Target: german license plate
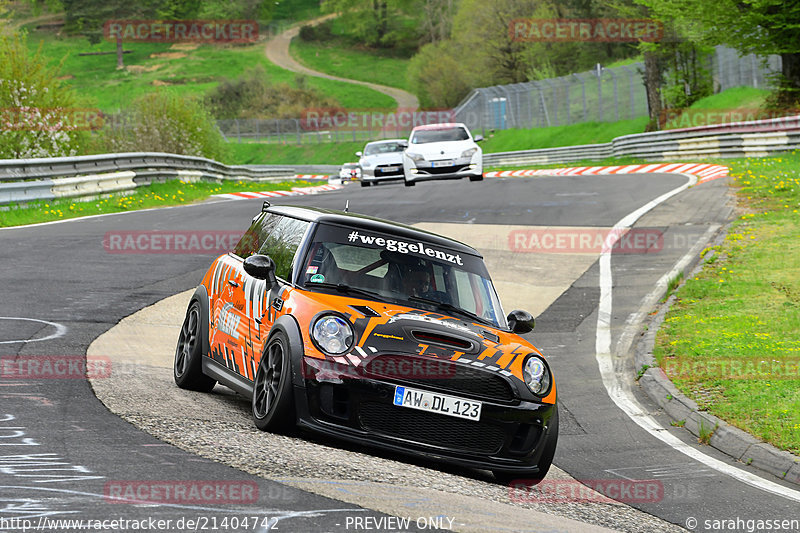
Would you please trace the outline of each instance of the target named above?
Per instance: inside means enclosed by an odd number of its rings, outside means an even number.
[[[439,413],[445,415],[478,421],[480,417],[482,404],[481,402],[425,391],[410,388],[402,386],[396,386],[393,403],[396,405],[426,411]]]
[[[433,161],[432,163],[432,167],[447,167],[452,166],[455,164],[454,160],[443,160],[439,161]]]
[[[400,167],[396,166],[388,166],[386,167],[382,167],[381,170],[386,173],[390,172],[394,172],[398,171]]]

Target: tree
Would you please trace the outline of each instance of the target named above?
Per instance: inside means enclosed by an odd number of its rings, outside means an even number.
[[[331,13],[341,13],[340,17],[342,26],[348,28],[348,34],[362,44],[373,47],[392,47],[402,40],[408,30],[403,27],[403,22],[415,14],[416,4],[414,0],[324,0],[322,7],[323,11]]]
[[[453,19],[457,10],[458,0],[422,0],[421,13],[419,24],[422,34],[422,39],[423,43],[429,42],[434,43],[443,41],[449,38],[451,33]]]
[[[651,9],[653,14],[660,20],[672,20],[677,27],[681,27],[691,40],[710,45],[725,44],[744,53],[754,53],[762,55],[779,54],[782,60],[782,79],[779,89],[785,96],[787,101],[800,100],[800,3],[781,0],[635,0]]]
[[[451,108],[457,105],[469,92],[471,88],[469,71],[463,64],[461,52],[456,47],[453,41],[446,40],[440,42],[427,44],[412,58],[408,68],[408,77],[414,92],[419,97],[422,108]]]
[[[41,52],[41,48],[34,54],[29,53],[25,36],[18,34],[0,35],[0,158],[32,158],[76,155],[88,140],[88,134],[81,130],[87,128],[89,124],[78,122],[82,117],[76,108],[77,96],[69,89],[63,87],[58,79],[58,68],[48,67],[48,62]]]
[[[186,0],[173,2],[169,0],[105,0],[101,3],[94,0],[60,0],[65,13],[65,31],[84,35],[93,45],[103,40],[103,27],[106,22],[114,20],[139,19],[178,19],[195,15],[201,5],[195,0]],[[124,69],[122,38],[118,33],[116,39],[117,63],[117,69]]]

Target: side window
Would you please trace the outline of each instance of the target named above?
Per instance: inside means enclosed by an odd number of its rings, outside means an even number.
[[[304,221],[281,216],[259,248],[257,253],[268,255],[276,264],[276,276],[285,280],[290,280],[293,260],[298,247],[310,223]]]
[[[258,252],[268,237],[282,217],[279,215],[269,213],[256,219],[239,241],[234,249],[233,253],[244,259]]]
[[[477,312],[477,308],[473,284],[469,274],[464,271],[454,269],[456,287],[458,296],[458,300],[457,304],[464,309],[473,313]]]

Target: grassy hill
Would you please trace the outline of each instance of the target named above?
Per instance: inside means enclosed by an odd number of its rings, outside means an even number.
[[[136,96],[156,90],[163,90],[195,95],[203,94],[224,80],[238,77],[257,63],[264,67],[270,81],[285,83],[297,87],[297,76],[270,63],[264,55],[264,42],[244,46],[226,45],[197,45],[185,43],[126,43],[124,49],[132,52],[124,55],[126,69],[117,71],[115,54],[106,55],[78,56],[83,52],[114,51],[115,43],[101,42],[93,46],[83,37],[62,37],[51,31],[34,31],[29,33],[29,45],[34,49],[41,44],[43,52],[53,65],[61,64],[61,72],[65,82],[76,89],[87,101],[88,105],[95,106],[106,112],[117,112]],[[307,87],[314,88],[337,99],[343,107],[393,108],[395,102],[387,96],[367,88],[319,78],[307,78],[303,81]]]

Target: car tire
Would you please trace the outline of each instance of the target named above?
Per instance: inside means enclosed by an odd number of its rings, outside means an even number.
[[[292,386],[291,365],[288,338],[282,333],[276,333],[270,340],[265,349],[258,367],[254,381],[251,408],[254,423],[259,430],[272,432],[290,429],[295,424],[295,415],[292,397]]]
[[[473,176],[469,176],[469,180],[472,182],[482,181],[483,179],[483,175],[471,175]]]
[[[194,391],[207,392],[211,391],[216,384],[215,380],[203,374],[202,369],[202,333],[203,329],[201,323],[200,303],[195,299],[188,308],[183,324],[181,328],[174,358],[173,373],[175,383],[181,388]]]
[[[371,184],[369,182],[361,181],[361,186],[364,187],[369,187]]]
[[[492,471],[497,482],[506,485],[514,482],[521,483],[530,487],[538,484],[545,478],[552,464],[557,445],[558,437],[559,421],[557,405],[550,420],[549,427],[548,437],[538,464],[539,470],[536,474],[520,475],[513,472],[505,471]]]
[[[417,182],[405,180],[404,183],[406,187],[408,187],[415,186]]]

